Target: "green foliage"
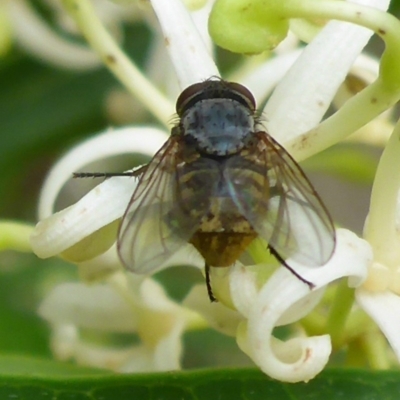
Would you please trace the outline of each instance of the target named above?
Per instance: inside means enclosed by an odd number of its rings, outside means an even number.
[[[262,372],[252,369],[235,369],[205,370],[151,374],[120,375],[82,368],[74,370],[67,365],[57,363],[4,357],[0,359],[0,399],[37,400],[123,400],[127,399],[200,400],[237,400],[277,399],[281,400],[336,399],[368,400],[397,399],[400,388],[400,374],[396,372],[368,372],[356,370],[335,370],[325,371],[309,383],[291,384],[274,381],[266,377]],[[10,367],[7,372],[5,365]]]

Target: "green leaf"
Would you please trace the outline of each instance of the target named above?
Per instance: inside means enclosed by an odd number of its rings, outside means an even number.
[[[61,367],[61,363],[12,359],[0,358],[0,399],[37,400],[134,400],[138,399],[189,400],[230,400],[234,399],[253,400],[261,399],[298,400],[318,399],[385,400],[397,399],[400,392],[400,372],[394,371],[330,370],[322,372],[316,379],[307,383],[289,384],[272,380],[256,369],[223,369],[160,373],[123,375],[76,367],[77,373],[71,374],[72,366]],[[19,361],[30,367],[18,369]],[[8,371],[3,367],[7,361],[11,367]],[[47,376],[42,375],[44,371],[49,371],[49,367],[52,372]],[[29,368],[35,369],[29,372]]]
[[[0,355],[0,379],[7,377],[42,377],[47,379],[51,379],[59,377],[65,379],[72,376],[84,376],[88,377],[93,374],[105,376],[113,373],[98,369],[84,367],[80,367],[68,363],[23,356],[9,355]]]

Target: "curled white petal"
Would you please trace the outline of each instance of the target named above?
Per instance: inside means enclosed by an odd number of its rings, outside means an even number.
[[[370,245],[366,240],[359,238],[354,232],[344,229],[338,229],[336,232],[336,247],[334,253],[331,258],[324,266],[315,268],[300,265],[289,259],[287,261],[301,276],[314,284],[316,288],[320,288],[337,279],[348,276],[348,285],[351,287],[357,287],[366,279],[368,272],[368,268],[372,262],[373,258],[373,253]]]
[[[315,289],[309,293],[292,304],[291,304],[290,308],[283,313],[276,322],[276,326],[281,326],[289,324],[299,320],[307,315],[320,301],[325,291],[325,287],[321,287],[323,288]]]
[[[287,324],[295,321],[306,315],[318,302],[323,293],[316,289],[322,288],[332,281],[345,276],[349,276],[349,285],[353,287],[360,285],[366,277],[367,273],[367,269],[372,259],[372,252],[370,247],[367,242],[359,238],[349,230],[339,229],[337,232],[337,243],[334,255],[326,265],[322,267],[315,268],[299,265],[289,259],[288,264],[294,268],[303,278],[308,280],[316,286],[313,291],[305,290],[306,296],[302,298],[297,302],[293,302],[288,312],[281,315],[277,323],[279,325]],[[232,300],[237,310],[244,316],[248,316],[258,292],[255,273],[251,268],[240,265],[235,265],[231,269],[229,278]],[[270,279],[272,286],[283,280],[287,280],[291,281],[293,277],[291,273],[282,267]],[[303,291],[305,285],[296,279]],[[268,265],[258,267],[263,267],[268,268]]]
[[[77,172],[84,166],[94,161],[99,160],[115,155],[131,153],[141,153],[151,156],[160,148],[167,138],[167,134],[159,129],[142,127],[138,128],[127,127],[129,128],[115,129],[94,137],[80,144],[71,150],[55,165],[46,179],[41,192],[39,203],[39,220],[46,218],[54,212],[53,208],[59,192],[67,180],[71,179],[73,172]]]
[[[64,283],[55,287],[43,301],[40,306],[38,311],[40,316],[52,324],[56,325],[77,326],[81,328],[89,328],[109,332],[135,332],[137,329],[137,320],[131,309],[115,291],[107,285],[98,285],[89,286],[79,283]]]
[[[275,378],[279,379],[279,371],[283,381],[294,382],[304,381],[306,382],[316,376],[326,364],[329,358],[331,351],[331,345],[329,335],[321,335],[323,336],[304,338],[297,338],[291,339],[286,342],[281,341],[275,338],[271,339],[271,346],[276,356],[286,364],[291,366],[289,375],[286,368],[279,370],[277,365],[271,365],[271,368],[277,367]]]
[[[107,180],[100,184],[87,194],[75,204],[39,222],[36,226],[30,238],[33,251],[41,258],[51,257],[60,254],[85,238],[114,221],[122,217],[134,190],[137,184],[137,178],[115,177]]]
[[[256,279],[256,272],[250,268],[238,263],[231,267],[229,275],[229,284],[232,301],[234,306],[243,316],[248,317],[253,304],[256,300],[258,293],[258,289]]]
[[[277,140],[283,143],[316,126],[322,118],[330,104],[332,99],[354,61],[374,32],[361,27],[347,23],[335,21],[330,21],[307,47],[273,93],[264,111],[268,119],[268,130]],[[389,4],[388,0],[364,0],[357,3],[386,10]]]
[[[85,69],[100,66],[100,59],[92,50],[87,47],[70,42],[57,35],[46,23],[32,8],[26,0],[13,0],[8,3],[13,24],[14,34],[19,45],[39,59],[44,60],[60,67],[72,69]]]
[[[397,357],[400,361],[400,296],[397,295],[389,291],[379,292],[373,292],[363,289],[358,289],[356,292],[356,298],[358,303],[370,317],[374,320],[386,337]]]
[[[327,362],[331,351],[329,335],[309,338],[294,338],[284,343],[278,342],[272,338],[272,332],[282,314],[302,298],[310,294],[307,286],[295,278],[290,276],[284,270],[278,270],[260,291],[256,301],[250,311],[248,319],[247,343],[245,347],[238,341],[241,346],[259,367],[263,372],[276,379],[291,382],[306,381],[312,378],[323,369]],[[275,349],[277,342],[279,347]]]
[[[301,276],[314,284],[315,288],[311,293],[309,287],[283,268],[278,269],[262,288],[253,304],[249,309],[247,330],[245,334],[241,330],[239,334],[238,343],[253,360],[266,374],[277,379],[290,382],[306,381],[312,378],[323,369],[328,360],[331,349],[330,340],[327,335],[308,338],[295,338],[285,342],[271,341],[273,328],[283,322],[292,322],[304,316],[315,304],[323,289],[328,283],[345,276],[349,276],[349,286],[359,285],[365,279],[369,265],[372,259],[372,252],[368,243],[349,231],[341,229],[337,231],[337,245],[334,254],[331,259],[325,266],[318,268],[310,268],[303,266],[297,266],[288,259],[288,262]]]
[[[208,322],[210,326],[218,331],[230,336],[235,336],[239,324],[244,318],[237,312],[226,307],[221,303],[211,303],[208,297],[205,285],[200,284],[194,286],[187,295],[182,304],[184,306],[199,313]]]
[[[166,45],[175,68],[181,90],[192,84],[209,78],[212,76],[219,76],[219,72],[200,34],[197,30],[190,15],[181,0],[170,0],[167,2],[164,0],[151,0],[152,5],[156,13],[164,35]]]

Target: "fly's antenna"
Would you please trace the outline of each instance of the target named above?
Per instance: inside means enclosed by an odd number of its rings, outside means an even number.
[[[73,173],[73,178],[103,178],[105,179],[113,177],[138,177],[142,175],[146,170],[148,165],[144,165],[136,168],[132,170],[123,172],[79,172]]]

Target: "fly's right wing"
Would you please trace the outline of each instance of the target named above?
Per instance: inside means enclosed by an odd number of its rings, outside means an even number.
[[[292,258],[303,265],[316,266],[324,265],[331,257],[335,248],[336,239],[334,225],[324,205],[310,182],[300,167],[284,148],[265,132],[258,132],[254,134],[257,144],[252,152],[231,158],[227,163],[226,178],[230,183],[230,194],[242,214],[250,223],[254,229],[275,251],[283,259]]]

